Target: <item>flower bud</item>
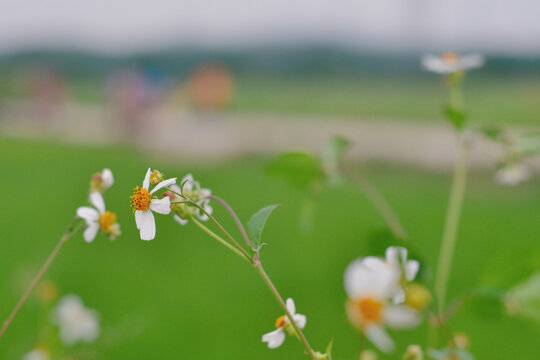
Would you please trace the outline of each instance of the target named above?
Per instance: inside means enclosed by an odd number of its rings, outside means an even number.
[[[150,183],[151,185],[155,185],[162,181],[163,179],[163,175],[160,171],[156,170],[153,170],[150,176]]]
[[[425,286],[415,283],[410,283],[407,288],[405,303],[409,306],[419,311],[424,310],[428,306],[431,301],[431,295]]]
[[[359,358],[359,360],[377,360],[377,355],[374,351],[370,350],[364,350],[360,353]]]
[[[402,359],[405,360],[423,360],[424,358],[423,352],[420,346],[418,345],[409,345],[407,348],[405,353]]]
[[[459,348],[468,348],[470,345],[470,340],[466,333],[460,332],[458,332],[454,334],[454,341],[455,345]]]

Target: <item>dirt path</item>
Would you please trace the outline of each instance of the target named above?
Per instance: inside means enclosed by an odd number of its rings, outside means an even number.
[[[418,122],[387,119],[368,119],[317,117],[263,114],[225,114],[165,113],[154,113],[151,119],[135,135],[127,136],[125,130],[112,120],[113,116],[104,108],[85,106],[71,106],[53,119],[36,121],[22,105],[11,103],[0,108],[0,128],[4,134],[12,136],[35,137],[51,137],[70,142],[108,144],[123,141],[132,141],[140,147],[157,154],[182,158],[215,161],[251,154],[273,154],[287,150],[307,150],[316,153],[332,135],[342,135],[353,142],[349,156],[353,159],[407,164],[437,170],[452,168],[456,153],[455,142],[451,127],[441,120]],[[501,149],[491,142],[478,138],[472,151],[471,162],[473,166],[486,168],[494,166],[501,157]],[[540,171],[540,157],[530,161],[531,166]]]

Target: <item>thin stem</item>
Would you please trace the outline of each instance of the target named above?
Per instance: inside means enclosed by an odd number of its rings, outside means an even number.
[[[249,238],[249,237],[242,223],[237,215],[230,205],[223,199],[217,196],[211,194],[210,198],[215,200],[225,207],[225,208],[229,213],[235,222],[243,237],[248,247],[253,248],[253,245]]]
[[[14,319],[17,314],[20,310],[34,289],[50,266],[53,261],[62,247],[81,227],[78,227],[72,231],[70,231],[74,220],[70,224],[49,256],[38,272],[35,276],[30,284],[16,305],[7,319],[3,324],[2,328],[0,331],[0,339],[1,339]]]
[[[289,311],[282,297],[277,289],[265,271],[261,263],[260,262],[255,265],[256,269],[260,274],[270,290],[284,311],[298,335],[300,340],[303,344],[305,346],[306,350],[312,359],[316,360],[317,358],[314,352],[305,336],[294,320],[293,316]]]
[[[194,218],[190,219],[200,228],[209,235],[225,246],[236,254],[245,259],[246,259],[245,255],[241,252],[235,247],[215,233],[209,229],[199,221]]]
[[[442,239],[436,275],[435,286],[435,293],[437,298],[439,315],[443,314],[445,306],[445,302],[447,287],[454,250],[462,205],[466,184],[469,154],[469,147],[463,134],[459,134],[458,142],[459,150],[459,155],[455,167],[451,192]]]
[[[349,171],[347,173],[362,189],[365,194],[372,203],[383,218],[390,229],[395,236],[401,239],[407,239],[408,237],[407,233],[399,218],[389,203],[373,184],[366,178],[356,171]]]

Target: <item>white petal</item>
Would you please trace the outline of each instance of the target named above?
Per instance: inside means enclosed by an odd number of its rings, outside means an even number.
[[[114,179],[113,174],[111,170],[107,168],[104,168],[101,175],[102,177],[102,182],[105,187],[108,188],[114,184]]]
[[[399,269],[393,266],[389,266],[386,262],[381,259],[374,257],[368,257],[364,259],[358,259],[352,262],[347,268],[345,272],[344,281],[345,289],[350,299],[356,299],[368,296],[384,299],[395,293],[400,274]]]
[[[209,198],[211,195],[211,191],[210,189],[206,189],[204,188],[200,190],[200,194],[201,198]]]
[[[194,179],[192,175],[193,174],[187,174],[187,175],[183,177],[181,182],[180,183],[181,186],[183,186],[183,190],[186,191],[191,191],[193,188]]]
[[[82,218],[83,219],[88,223],[89,222],[94,222],[98,221],[99,217],[99,213],[94,208],[88,207],[84,206],[86,207],[79,207],[76,212],[78,217]]]
[[[144,210],[146,211],[141,211],[140,224],[140,235],[142,240],[154,240],[156,232],[155,221],[153,213],[149,210]]]
[[[172,185],[176,183],[177,178],[173,178],[169,179],[162,181],[155,186],[150,192],[151,195],[160,189]]]
[[[95,191],[90,194],[90,202],[97,208],[100,213],[104,213],[105,211],[105,205],[104,200],[100,192],[96,191]]]
[[[188,220],[186,219],[182,219],[178,214],[174,214],[173,217],[173,219],[182,225],[186,225],[188,222]]]
[[[306,316],[302,314],[295,314],[293,317],[295,322],[298,326],[300,329],[304,329],[305,325],[306,327],[307,320]]]
[[[135,213],[135,218],[137,229],[140,230],[141,226],[141,220],[143,211],[139,210],[136,210]]]
[[[429,54],[431,55],[426,55],[421,58],[421,63],[423,68],[429,71],[441,74],[450,73],[455,71],[456,69],[445,62],[438,56],[433,55]]]
[[[484,64],[484,57],[480,54],[468,54],[470,55],[465,55],[461,56],[460,60],[461,66],[464,70],[482,67]]]
[[[285,334],[281,328],[279,328],[276,330],[263,335],[262,337],[262,341],[268,343],[268,348],[273,349],[278,347],[282,345],[285,339]]]
[[[174,184],[169,186],[169,189],[175,192],[176,193],[180,194],[181,193],[181,189],[180,188],[177,184]]]
[[[151,172],[151,168],[148,168],[147,172],[143,181],[143,183],[142,187],[146,189],[148,189],[150,184],[150,177],[152,170]]]
[[[386,353],[393,351],[394,347],[394,343],[393,341],[383,328],[377,325],[371,325],[365,328],[365,334],[368,339],[378,348],[382,351]]]
[[[90,223],[86,229],[83,234],[83,237],[86,242],[92,242],[95,238],[99,229],[99,224],[97,223]]]
[[[405,279],[408,281],[412,281],[416,276],[418,272],[420,265],[419,261],[414,260],[410,260],[406,262],[404,269],[405,275]]]
[[[170,213],[171,209],[170,208],[170,198],[167,196],[163,197],[165,198],[159,199],[152,199],[149,206],[151,210],[156,212],[162,214],[166,215]]]
[[[287,309],[291,314],[292,315],[294,315],[296,312],[295,306],[294,302],[292,298],[288,298],[286,301],[286,305]]]
[[[396,266],[400,266],[400,264],[405,262],[407,258],[407,249],[406,249],[402,247],[390,246],[392,247],[387,248],[385,256],[386,257],[386,261],[391,264]]]
[[[418,311],[408,306],[402,305],[389,305],[385,307],[383,317],[384,315],[384,321],[390,328],[401,329],[410,328],[416,326],[421,321]]]
[[[400,304],[404,302],[406,298],[406,295],[404,290],[400,287],[398,288],[397,288],[392,300],[394,304]]]

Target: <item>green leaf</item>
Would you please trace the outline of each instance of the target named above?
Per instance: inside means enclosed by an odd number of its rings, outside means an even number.
[[[298,188],[306,189],[311,185],[322,180],[324,175],[321,163],[319,159],[309,154],[301,152],[289,152],[280,155],[268,164],[266,171],[267,171],[268,175],[284,179],[291,185]]]
[[[443,111],[444,114],[447,118],[455,127],[455,128],[459,130],[463,128],[466,122],[467,117],[465,113],[458,109],[450,107],[452,106],[447,106]]]
[[[250,239],[253,244],[253,251],[258,252],[264,246],[261,242],[262,234],[263,230],[269,216],[270,216],[274,209],[280,205],[270,205],[261,209],[253,215],[250,219],[247,224],[248,235]]]
[[[499,127],[492,125],[487,125],[483,126],[479,126],[478,131],[488,138],[494,140],[498,140],[501,135],[503,134],[503,130]]]
[[[522,134],[517,140],[515,145],[517,153],[523,156],[527,156],[534,155],[540,153],[540,132],[532,132],[530,133]]]

